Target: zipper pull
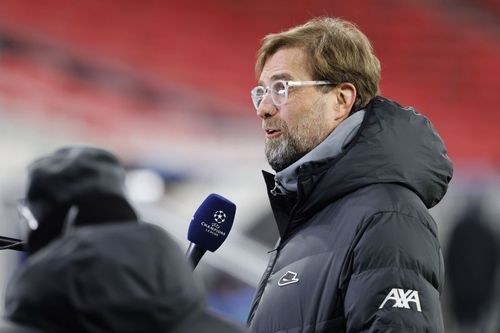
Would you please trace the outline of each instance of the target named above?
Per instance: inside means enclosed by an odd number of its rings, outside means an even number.
[[[275,246],[275,247],[267,252],[269,254],[275,252],[279,250],[281,246],[281,242],[282,240],[280,237]]]
[[[278,184],[277,180],[276,182],[275,180],[275,185],[273,189],[270,190],[270,193],[274,196],[282,195],[286,195]]]

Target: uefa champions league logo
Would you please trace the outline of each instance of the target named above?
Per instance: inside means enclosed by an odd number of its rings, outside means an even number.
[[[213,217],[213,221],[215,221],[209,224],[203,221],[201,221],[201,225],[205,228],[205,231],[216,237],[221,236],[226,237],[227,233],[222,226],[222,225],[226,220],[227,216],[225,212],[221,210],[219,210],[214,213]]]
[[[226,219],[226,214],[222,211],[219,210],[214,213],[214,221],[219,224],[223,223]]]

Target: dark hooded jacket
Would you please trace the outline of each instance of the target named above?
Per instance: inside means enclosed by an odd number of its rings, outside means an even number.
[[[271,204],[280,234],[280,243],[274,251],[256,293],[250,312],[248,322],[252,331],[260,333],[339,332],[444,332],[439,296],[444,282],[443,263],[436,225],[427,210],[442,200],[452,175],[452,167],[443,143],[428,119],[411,108],[403,107],[382,97],[376,97],[369,103],[362,123],[355,137],[338,157],[306,163],[299,168],[298,193],[273,196],[274,176],[265,172],[265,177]]]
[[[194,279],[192,269],[177,245],[162,229],[148,224],[126,223],[77,228],[73,233],[55,241],[29,258],[27,265],[14,277],[7,291],[5,311],[8,322],[0,325],[0,332],[19,333],[42,332],[89,333],[113,332],[120,333],[134,332],[163,333],[213,332],[238,333],[244,330],[212,314],[207,311],[200,283]]]

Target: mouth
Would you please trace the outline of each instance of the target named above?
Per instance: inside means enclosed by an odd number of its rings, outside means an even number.
[[[266,128],[268,129],[264,129],[264,130],[266,134],[266,138],[274,138],[280,136],[282,132],[281,131],[280,129],[270,128]]]

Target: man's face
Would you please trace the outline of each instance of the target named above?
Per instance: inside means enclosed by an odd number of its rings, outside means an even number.
[[[270,95],[266,95],[258,109],[257,114],[262,120],[262,126],[266,133],[265,148],[265,153],[270,166],[276,171],[280,171],[292,164],[314,148],[328,136],[337,124],[334,117],[336,105],[336,97],[333,89],[326,93],[321,92],[317,87],[311,86],[290,87],[287,102],[279,106],[275,106]],[[276,80],[287,80],[300,81],[313,80],[308,69],[306,56],[302,48],[285,48],[279,50],[267,60],[260,75],[259,84],[266,87]]]

